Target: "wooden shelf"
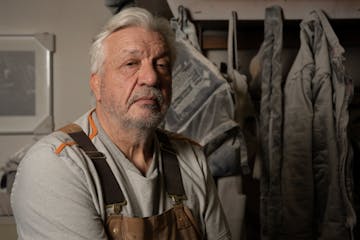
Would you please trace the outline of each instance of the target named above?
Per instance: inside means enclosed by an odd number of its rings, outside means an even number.
[[[202,21],[194,21],[198,31],[200,43],[203,50],[227,49],[227,39],[228,21],[220,20],[204,20]],[[264,32],[264,24],[263,20],[249,21],[239,20],[237,24],[238,28],[237,31],[238,49],[258,49],[263,40]],[[356,30],[360,29],[360,19],[332,19],[330,23],[338,37],[341,44],[345,47],[360,47],[360,32]],[[299,33],[300,29],[299,25],[301,21],[299,20],[284,20],[283,25],[283,48],[298,48],[300,44],[299,37]]]
[[[231,15],[231,11],[236,11],[240,20],[259,20],[264,19],[265,8],[274,5],[278,5],[282,7],[285,19],[293,19],[297,20],[302,19],[312,10],[317,9],[322,9],[327,13],[329,17],[336,19],[360,19],[360,1],[356,0],[167,0],[169,6],[174,16],[178,16],[178,7],[181,5],[188,9],[191,14],[193,20],[224,20],[229,19]]]

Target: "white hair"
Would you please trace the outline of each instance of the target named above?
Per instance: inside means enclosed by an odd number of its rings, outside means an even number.
[[[174,34],[170,26],[169,21],[164,18],[160,17],[153,16],[150,12],[142,8],[134,7],[130,7],[121,11],[117,14],[112,17],[105,25],[100,33],[95,37],[93,42],[90,48],[90,67],[91,73],[97,73],[101,72],[101,69],[105,59],[104,40],[112,33],[124,28],[133,26],[140,27],[153,31],[160,33],[164,38],[166,43],[169,48],[172,65],[175,58],[175,48],[174,44],[175,40]]]

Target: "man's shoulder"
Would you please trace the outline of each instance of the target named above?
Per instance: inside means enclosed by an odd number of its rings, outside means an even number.
[[[56,165],[60,162],[60,154],[57,152],[62,144],[67,141],[67,135],[60,132],[54,132],[45,136],[40,139],[26,150],[26,152],[22,158],[20,162],[20,166],[26,165],[27,171],[31,171],[31,169],[51,168],[52,165]]]
[[[58,147],[62,144],[66,142],[70,141],[70,137],[67,134],[60,131],[55,131],[41,138],[29,148],[28,153],[37,152],[41,150],[46,151],[55,152]]]
[[[27,175],[30,173],[34,173],[38,172],[37,178],[40,179],[47,177],[52,177],[70,174],[69,172],[75,173],[77,175],[82,176],[84,171],[86,171],[86,160],[81,153],[80,150],[68,134],[60,131],[55,131],[50,134],[43,137],[29,148],[20,163],[19,167],[20,175]]]
[[[198,143],[190,138],[187,137],[181,134],[176,133],[167,131],[165,130],[161,130],[161,132],[167,136],[170,141],[171,146],[170,146],[177,155],[179,160],[181,164],[179,165],[185,164],[191,166],[190,168],[195,169],[201,168],[205,164],[206,160],[203,150],[203,147]],[[161,143],[160,146],[163,144],[165,143]]]
[[[56,155],[62,154],[62,153],[67,152],[63,150],[68,150],[68,147],[73,148],[73,150],[76,149],[77,144],[70,135],[70,133],[79,131],[83,130],[87,135],[88,133],[88,117],[89,113],[86,113],[78,119],[75,122],[66,124],[62,126],[53,132],[42,139],[39,143],[41,145],[50,147]]]

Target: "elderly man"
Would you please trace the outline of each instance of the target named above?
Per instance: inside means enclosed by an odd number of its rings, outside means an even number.
[[[173,34],[166,20],[154,17],[144,9],[136,8],[128,8],[113,16],[95,40],[91,48],[91,74],[90,85],[96,99],[96,108],[83,116],[74,123],[63,128],[42,139],[31,148],[20,164],[12,192],[12,203],[19,239],[226,239],[230,239],[229,232],[204,155],[200,147],[191,141],[173,134],[157,129],[164,116],[171,100],[171,67],[174,59]]]

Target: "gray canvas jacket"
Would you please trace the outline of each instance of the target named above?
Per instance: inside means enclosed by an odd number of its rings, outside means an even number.
[[[262,48],[262,90],[260,121],[261,143],[263,166],[261,182],[261,231],[262,239],[295,239],[299,240],[320,239],[353,239],[353,229],[356,218],[351,200],[352,192],[352,151],[347,135],[348,117],[349,119],[348,107],[352,94],[352,83],[345,73],[344,60],[344,51],[326,17],[322,11],[313,11],[300,23],[300,41],[301,45],[295,60],[285,81],[281,78],[282,24],[281,8],[277,7],[267,8],[265,23],[265,36]]]
[[[281,180],[282,202],[282,228],[281,239],[352,239],[351,231],[355,223],[355,216],[349,196],[351,187],[346,185],[350,179],[349,170],[352,154],[347,135],[348,115],[347,109],[352,93],[352,83],[345,75],[344,60],[344,51],[326,17],[322,11],[312,11],[307,18],[302,21],[300,35],[301,45],[298,54],[286,80],[284,91],[284,105],[283,156]]]

